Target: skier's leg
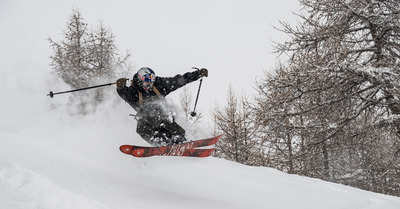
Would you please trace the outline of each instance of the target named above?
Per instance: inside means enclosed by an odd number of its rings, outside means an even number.
[[[136,130],[139,135],[150,144],[154,146],[163,146],[167,145],[178,144],[186,141],[185,134],[185,130],[178,124],[174,120],[172,121],[168,118],[157,117],[152,119],[151,121],[146,119],[138,120],[137,130]]]
[[[150,144],[154,146],[163,146],[167,145],[166,138],[167,140],[167,138],[157,126],[153,126],[156,124],[149,123],[145,120],[139,120],[138,123],[136,131],[142,138]]]
[[[146,141],[151,144],[153,144],[150,141],[154,134],[154,129],[150,126],[144,121],[142,121],[138,120],[138,122],[136,132]]]
[[[174,121],[167,121],[163,124],[165,125],[165,129],[169,132],[169,143],[172,144],[177,144],[182,143],[186,141],[185,134],[185,130],[178,124]]]

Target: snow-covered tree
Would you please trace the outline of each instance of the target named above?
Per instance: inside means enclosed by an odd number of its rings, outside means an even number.
[[[59,77],[73,89],[82,88],[105,82],[109,82],[116,78],[116,72],[122,65],[126,63],[127,59],[130,55],[129,53],[122,57],[118,57],[118,51],[114,43],[114,37],[112,33],[101,24],[97,30],[93,31],[89,30],[89,27],[82,17],[79,11],[74,10],[67,23],[67,27],[64,33],[64,40],[57,42],[49,38],[50,43],[54,53],[51,57],[52,65],[55,75]],[[74,96],[71,102],[76,104],[80,108],[79,112],[83,113],[87,112],[88,103],[95,105],[103,101],[103,93],[104,89],[97,89],[90,92],[82,92]]]
[[[398,157],[400,148],[400,0],[299,0],[304,7],[303,14],[298,14],[302,20],[295,28],[283,22],[282,31],[292,37],[289,41],[276,45],[277,52],[287,55],[289,60],[277,68],[275,74],[267,75],[264,81],[258,84],[259,90],[257,119],[267,133],[273,136],[265,141],[272,159],[276,159],[293,172],[343,183],[378,192],[400,195],[400,161]]]
[[[221,109],[222,108],[216,108],[213,114],[214,116],[214,121],[217,127],[217,132],[222,133],[223,135],[216,145],[217,150],[215,154],[216,156],[248,165],[259,165],[263,163],[260,159],[262,155],[260,154],[259,137],[257,137],[257,128],[253,122],[254,115],[248,100],[244,97],[240,100],[237,99],[231,88],[229,89],[227,105]]]

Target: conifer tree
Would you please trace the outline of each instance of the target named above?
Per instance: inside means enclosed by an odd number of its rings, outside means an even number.
[[[254,115],[249,102],[244,98],[238,100],[231,88],[229,89],[227,105],[221,109],[217,108],[214,112],[214,121],[217,127],[217,130],[223,134],[216,146],[217,147],[216,156],[244,164],[249,165],[260,165],[260,150],[259,141],[257,135],[257,128],[254,124],[252,119]]]
[[[54,74],[60,78],[73,89],[82,88],[94,85],[98,85],[100,83],[109,82],[116,78],[116,74],[127,61],[130,55],[128,52],[124,57],[119,57],[117,48],[114,43],[115,38],[112,33],[101,24],[97,30],[91,31],[79,11],[74,10],[68,21],[63,40],[58,42],[48,38],[54,53],[50,58]],[[82,92],[71,96],[71,103],[78,108],[79,113],[86,113],[90,110],[89,106],[95,106],[104,100],[104,89],[100,88],[89,92]]]

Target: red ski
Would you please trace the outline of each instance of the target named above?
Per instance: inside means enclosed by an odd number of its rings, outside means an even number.
[[[209,146],[215,144],[219,139],[222,135],[214,137],[210,138],[201,140],[187,142],[185,143],[168,146],[156,147],[147,147],[131,145],[122,145],[120,148],[121,152],[126,153],[124,154],[132,155],[136,157],[140,157],[163,156],[177,156],[200,157],[207,157],[211,155],[216,148],[197,149],[195,148]]]
[[[214,152],[215,148],[210,148],[208,149],[189,149],[185,150],[182,156],[195,157],[207,157],[209,156]]]

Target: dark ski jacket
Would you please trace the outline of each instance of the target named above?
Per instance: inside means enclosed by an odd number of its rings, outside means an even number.
[[[132,81],[132,85],[128,87],[125,86],[123,89],[116,89],[121,98],[125,100],[130,106],[136,110],[138,116],[143,117],[155,117],[161,114],[160,106],[159,102],[163,102],[165,96],[179,88],[184,86],[189,83],[197,80],[201,77],[199,71],[195,71],[191,72],[188,72],[182,75],[179,74],[173,77],[159,77],[157,76],[152,90],[147,91],[140,87],[137,81],[137,76],[135,75]]]

